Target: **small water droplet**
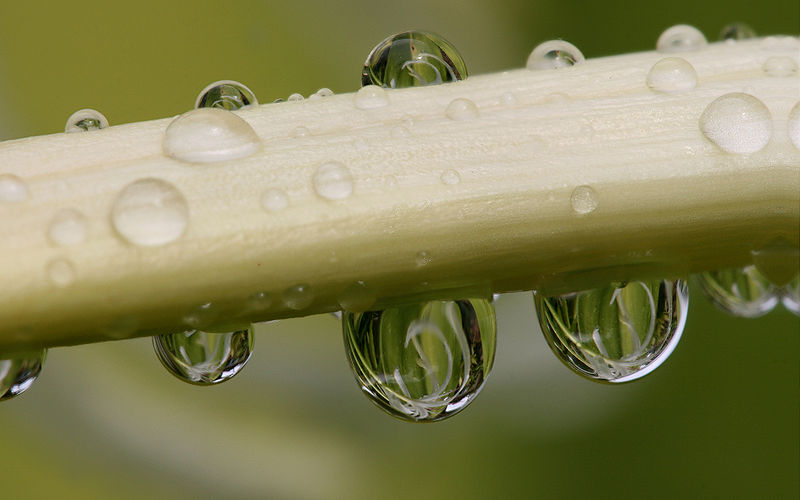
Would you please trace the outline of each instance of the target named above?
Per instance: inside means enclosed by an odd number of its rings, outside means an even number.
[[[112,225],[119,235],[132,244],[143,246],[159,246],[176,240],[182,236],[187,227],[189,219],[189,211],[187,203],[180,191],[167,181],[151,178],[136,181],[125,187],[120,193],[114,203],[111,215]]]
[[[800,273],[796,277],[781,290],[781,299],[784,307],[795,315],[800,316]]]
[[[800,101],[797,102],[791,110],[788,117],[788,133],[791,141],[795,148],[800,149]],[[0,199],[2,199],[2,183],[0,180]]]
[[[446,185],[455,185],[460,183],[461,178],[457,171],[450,169],[442,173],[440,178],[442,183]]]
[[[207,327],[214,323],[219,318],[219,312],[210,301],[194,308],[183,317],[183,321],[186,325],[196,329]]]
[[[658,39],[657,44],[657,51],[668,53],[694,51],[699,50],[707,46],[707,41],[703,33],[693,26],[683,24],[670,27],[663,32]]]
[[[767,59],[762,66],[763,71],[769,76],[776,77],[784,77],[795,76],[798,72],[798,67],[797,63],[793,58],[786,56],[775,56]]]
[[[471,100],[464,98],[457,98],[450,102],[446,109],[446,116],[453,120],[465,120],[477,118],[479,114],[476,105]]]
[[[421,251],[416,254],[415,260],[417,267],[423,267],[427,265],[431,262],[431,258],[430,254],[426,251]]]
[[[290,136],[294,138],[298,138],[307,137],[311,135],[310,131],[307,127],[303,126],[297,126],[290,132]]]
[[[318,167],[313,176],[313,182],[314,188],[317,194],[322,197],[329,200],[342,200],[347,198],[353,193],[353,178],[348,168],[340,162],[332,161],[325,163]]]
[[[782,237],[779,237],[772,240],[762,247],[752,252],[753,262],[758,271],[775,286],[780,287],[784,286],[793,280],[800,272],[800,249],[797,245]]]
[[[355,94],[354,101],[356,108],[361,109],[372,109],[384,107],[389,104],[389,100],[384,89],[379,86],[370,84],[359,89]]]
[[[720,33],[719,40],[728,41],[735,41],[755,38],[756,34],[755,30],[747,24],[742,22],[734,22],[725,26]]]
[[[511,92],[504,92],[500,97],[500,101],[502,105],[508,106],[510,107],[516,105],[518,101],[517,97]]]
[[[269,188],[263,193],[261,199],[261,204],[264,209],[269,212],[278,212],[283,210],[289,205],[289,199],[287,194],[282,190],[273,188]]]
[[[273,300],[271,296],[267,293],[262,291],[253,293],[247,300],[247,308],[252,311],[263,311],[268,309],[272,306]]]
[[[746,317],[757,317],[767,313],[773,309],[778,301],[775,288],[769,282],[753,265],[740,268],[734,268],[716,271],[705,272],[698,275],[698,281],[705,295],[719,308],[735,316]]]
[[[57,213],[51,221],[48,230],[48,237],[54,244],[65,246],[80,244],[86,239],[87,230],[86,223],[86,219],[79,211],[72,209],[65,209]]]
[[[16,203],[23,202],[29,199],[29,192],[25,183],[18,177],[12,174],[0,174],[0,203]]]
[[[654,64],[647,76],[647,85],[652,89],[659,92],[668,93],[676,93],[690,91],[695,89],[697,82],[697,75],[695,69],[689,62],[682,58],[676,57],[667,57]]]
[[[550,40],[540,44],[532,51],[527,60],[526,67],[531,70],[542,70],[559,69],[573,66],[582,62],[586,59],[578,48],[572,44],[563,40]]]
[[[282,295],[282,300],[286,307],[293,310],[301,310],[310,306],[314,299],[313,292],[310,285],[306,284],[297,284],[286,289]]]
[[[300,101],[304,100],[304,96],[298,93],[294,93],[290,95],[289,95],[287,99],[287,101]]]
[[[588,214],[594,211],[598,207],[597,193],[589,186],[582,185],[575,188],[572,193],[570,200],[572,208],[574,212],[581,215]]]
[[[231,111],[240,109],[250,105],[259,105],[254,93],[246,86],[240,82],[229,80],[222,80],[210,84],[203,89],[199,94],[195,102],[194,108],[218,108]]]
[[[457,50],[447,40],[436,34],[420,31],[407,31],[388,37],[374,47],[366,59],[362,73],[362,86],[373,85],[389,88],[403,88],[445,83],[465,79],[467,75],[466,65]]]
[[[393,416],[408,421],[437,421],[447,418],[464,409],[479,393],[493,365],[496,342],[496,328],[494,306],[486,299],[467,299],[452,301],[431,301],[363,313],[345,312],[342,318],[345,348],[356,381],[366,396],[381,409]]]
[[[327,97],[334,95],[333,91],[327,88],[322,88],[313,94],[309,96],[309,99],[315,99]]]
[[[231,332],[215,333],[193,330],[153,337],[153,345],[158,358],[167,370],[179,379],[189,383],[200,385],[208,385],[220,383],[229,380],[241,370],[250,358],[254,344],[252,326]]]
[[[654,370],[666,360],[675,348],[682,335],[688,310],[688,288],[683,280],[654,280],[645,282],[638,281],[552,297],[546,297],[537,292],[534,297],[541,328],[551,349],[564,364],[577,373],[590,379],[615,383],[631,381],[640,378]]]
[[[761,41],[760,48],[763,50],[775,52],[792,52],[796,53],[800,44],[800,39],[790,36],[768,36]]]
[[[729,153],[742,154],[750,154],[762,150],[768,143],[772,135],[773,126],[771,114],[764,104],[757,98],[751,95],[742,93],[729,93],[718,98],[709,104],[701,115],[699,123],[702,133],[711,141],[723,150]]]
[[[362,281],[357,281],[346,288],[338,299],[338,303],[342,309],[351,312],[362,312],[370,309],[375,304],[377,297],[373,289],[367,285]]]
[[[193,163],[208,163],[232,160],[249,156],[260,148],[260,140],[251,126],[243,119],[233,112],[217,108],[199,108],[181,115],[171,122],[165,132],[163,144],[164,154],[178,160]]]
[[[102,129],[109,126],[109,122],[103,114],[93,109],[82,109],[72,114],[67,120],[65,128],[65,133],[71,133],[93,131]]]
[[[12,358],[0,359],[0,401],[5,401],[21,394],[30,388],[41,372],[42,366],[46,357],[46,350],[43,349],[16,355]]]
[[[58,287],[66,287],[72,284],[75,279],[75,270],[73,264],[68,260],[64,258],[55,258],[48,263],[47,268],[47,273],[52,283]]]

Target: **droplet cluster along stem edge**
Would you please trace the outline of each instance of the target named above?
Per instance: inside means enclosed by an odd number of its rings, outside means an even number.
[[[58,134],[0,143],[0,232],[0,271],[5,285],[0,292],[0,349],[109,340],[109,325],[136,325],[114,332],[113,338],[179,331],[183,314],[200,304],[213,302],[225,318],[265,320],[336,310],[343,292],[359,281],[375,292],[375,307],[437,295],[466,296],[458,290],[507,291],[536,288],[555,293],[601,286],[617,279],[673,278],[700,271],[747,265],[754,249],[779,236],[796,245],[800,236],[800,159],[790,112],[800,98],[796,76],[774,76],[761,69],[770,57],[798,58],[796,37],[770,44],[761,39],[712,44],[698,51],[673,53],[647,52],[587,60],[573,67],[534,71],[520,69],[432,87],[385,90],[386,98],[358,107],[355,92],[311,100],[261,105],[234,112],[253,130],[259,145],[232,159],[224,155],[202,164],[164,154],[164,133],[174,118],[116,126],[86,133]],[[745,154],[722,148],[732,136],[724,128],[711,141],[700,128],[700,116],[716,98],[742,92],[762,101],[773,123],[765,147]],[[158,215],[162,237],[127,238],[114,224],[113,206],[125,187],[150,178],[174,186],[169,213],[142,210],[125,220],[134,226]],[[648,87],[648,72],[663,57],[681,57],[697,71],[696,86],[669,85],[667,93]],[[47,234],[56,216],[65,210],[81,214],[81,236],[64,245]],[[314,292],[312,301],[295,310],[280,299],[285,291],[302,284]],[[315,187],[314,173],[330,162],[346,167],[346,174]],[[448,118],[447,107],[459,98],[473,103],[475,111]],[[65,261],[72,273],[54,285],[48,264]],[[257,292],[276,299],[254,312],[246,303]],[[162,195],[148,192],[137,198],[158,207]],[[421,251],[428,257],[423,267],[416,262]],[[401,125],[409,133],[392,134]],[[304,126],[308,134],[291,133]]]

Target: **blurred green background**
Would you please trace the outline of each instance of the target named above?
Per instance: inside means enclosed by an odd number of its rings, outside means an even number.
[[[0,406],[0,498],[256,497],[261,498],[675,498],[797,498],[800,464],[798,347],[800,320],[781,309],[757,320],[736,319],[716,310],[694,288],[688,325],[681,345],[662,368],[639,382],[619,387],[597,385],[570,373],[549,353],[536,323],[530,294],[505,295],[498,301],[499,343],[494,371],[480,397],[463,414],[434,425],[409,425],[382,414],[361,395],[347,367],[338,322],[328,315],[261,325],[254,355],[241,375],[218,387],[200,388],[183,384],[162,369],[146,339],[51,350],[39,381],[24,395]],[[473,75],[521,66],[536,43],[558,36],[574,43],[589,57],[652,49],[661,30],[682,21],[699,27],[712,41],[727,22],[746,21],[762,34],[800,32],[800,7],[796,0],[631,2],[501,1],[497,0],[380,2],[304,0],[292,2],[157,2],[149,0],[132,3],[90,2],[1,2],[0,16],[0,140],[62,131],[69,114],[85,106],[99,109],[115,124],[172,116],[191,107],[198,91],[215,79],[236,79],[250,86],[264,103],[297,91],[306,95],[323,86],[343,93],[357,89],[361,64],[372,46],[389,34],[414,27],[439,32],[460,49]]]

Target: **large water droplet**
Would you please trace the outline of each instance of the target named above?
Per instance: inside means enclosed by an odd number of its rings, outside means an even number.
[[[51,282],[58,287],[66,287],[72,284],[75,279],[75,270],[73,264],[68,260],[64,258],[55,258],[48,263],[46,268],[47,274]]]
[[[796,61],[792,57],[784,56],[775,56],[767,59],[762,66],[763,71],[769,76],[776,77],[786,77],[795,76],[798,71],[798,66]]]
[[[560,360],[573,371],[590,379],[616,383],[635,380],[651,372],[666,360],[676,346],[683,332],[688,308],[688,289],[684,281],[654,280],[646,282],[638,281],[552,297],[534,293],[537,311],[542,330],[549,345]]]
[[[795,148],[800,149],[800,101],[798,101],[791,110],[788,117],[788,133],[791,141]],[[2,199],[2,181],[0,181],[0,199]]]
[[[164,154],[182,161],[194,163],[206,163],[226,161],[246,157],[258,150],[261,142],[252,127],[243,119],[233,112],[217,108],[200,108],[188,112],[178,117],[170,123],[165,133],[163,144]]]
[[[773,125],[771,114],[764,104],[754,96],[743,93],[729,93],[718,98],[709,104],[702,114],[699,121],[700,129],[705,136],[724,151],[739,154],[750,154],[761,150],[768,144],[772,135]]]
[[[456,98],[449,103],[446,109],[446,116],[453,120],[465,120],[477,118],[479,114],[476,105],[471,100],[464,98]]]
[[[573,66],[582,62],[586,59],[578,48],[572,44],[563,40],[550,40],[540,44],[532,51],[527,60],[526,67],[531,70],[541,70],[558,69]]]
[[[347,198],[353,193],[353,178],[348,168],[340,162],[332,161],[325,163],[318,167],[313,176],[313,182],[314,188],[317,194],[322,197],[329,200],[342,200]]]
[[[255,95],[250,89],[240,82],[229,80],[222,80],[210,84],[203,89],[199,94],[195,103],[195,108],[219,108],[232,111],[240,109],[246,106],[259,104]]]
[[[86,219],[81,213],[73,209],[65,209],[57,213],[51,221],[48,230],[48,237],[54,244],[65,246],[80,244],[85,240],[87,232]]]
[[[29,192],[27,186],[20,178],[12,174],[0,174],[0,203],[16,203],[26,201],[29,197]]]
[[[109,123],[106,117],[101,113],[93,109],[82,109],[72,114],[68,119],[65,126],[65,132],[69,133],[84,132],[98,130],[108,127]]]
[[[354,103],[357,109],[369,109],[380,108],[388,105],[389,101],[385,91],[383,88],[376,85],[367,85],[357,91],[354,98]]]
[[[480,299],[450,301],[432,301],[361,313],[345,312],[342,317],[345,349],[357,382],[366,396],[381,409],[398,418],[410,421],[436,421],[449,417],[466,407],[480,391],[492,367],[495,352],[496,332],[494,308],[488,300]]]
[[[273,188],[269,188],[263,193],[261,199],[261,204],[264,209],[269,212],[278,212],[283,210],[289,205],[289,199],[287,194],[282,190]]]
[[[800,316],[800,273],[795,278],[782,289],[781,293],[782,297],[781,299],[784,307],[788,310],[798,316]]]
[[[587,214],[592,212],[598,207],[597,193],[589,186],[578,186],[573,191],[570,198],[571,205],[574,212],[581,215]]]
[[[168,182],[158,179],[143,179],[134,182],[125,187],[114,202],[111,215],[112,224],[119,235],[132,244],[143,246],[158,246],[177,240],[184,232],[188,224],[189,212],[187,203],[180,191]]]
[[[195,330],[152,337],[156,354],[168,371],[183,381],[199,385],[207,385],[221,383],[233,377],[245,366],[251,355],[254,344],[254,337],[251,327],[227,333],[213,333]]]
[[[669,57],[660,60],[651,68],[647,76],[647,85],[652,89],[659,92],[668,93],[676,93],[690,91],[696,88],[697,80],[697,75],[695,69],[689,62],[682,58],[674,57]]]
[[[734,22],[725,26],[720,33],[719,39],[725,41],[734,41],[738,40],[751,39],[756,37],[756,33],[754,29],[746,23],[740,22]]]
[[[338,302],[342,309],[347,311],[358,312],[366,311],[373,306],[377,299],[374,290],[362,281],[357,281],[345,289],[339,298]]]
[[[306,284],[298,284],[290,287],[285,290],[282,295],[282,300],[286,307],[293,310],[301,310],[310,306],[314,298],[313,292],[310,285]]]
[[[757,317],[767,313],[773,309],[778,301],[776,290],[762,274],[753,266],[747,266],[743,268],[735,268],[717,271],[705,272],[698,275],[698,281],[703,291],[717,307],[733,315],[743,317]]]
[[[660,52],[672,53],[677,52],[695,51],[703,48],[707,45],[707,41],[703,33],[693,26],[682,24],[668,28],[662,33],[658,39],[656,48]]]
[[[20,354],[12,358],[0,359],[0,402],[14,397],[26,391],[33,383],[39,375],[46,356],[46,350],[38,351]]]
[[[373,49],[365,61],[362,73],[362,86],[373,85],[390,88],[402,88],[443,83],[466,79],[467,75],[466,65],[457,50],[447,40],[436,34],[420,31],[407,31],[386,38]]]

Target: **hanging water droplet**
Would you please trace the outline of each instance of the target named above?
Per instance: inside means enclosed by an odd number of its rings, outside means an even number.
[[[56,245],[66,246],[80,244],[85,240],[87,232],[86,223],[86,219],[79,211],[72,209],[66,209],[57,213],[51,221],[48,230],[48,237]]]
[[[340,162],[333,161],[329,161],[318,167],[313,176],[313,183],[316,193],[321,197],[330,200],[342,200],[347,198],[353,193],[353,178],[348,168]]]
[[[775,56],[767,59],[762,66],[763,71],[769,76],[776,77],[784,77],[795,76],[798,72],[798,67],[797,62],[793,58],[786,56]]]
[[[310,306],[314,299],[313,292],[310,285],[306,284],[297,284],[286,289],[282,295],[282,301],[287,308],[294,310],[301,310]]]
[[[260,140],[251,126],[243,119],[233,112],[217,108],[199,108],[181,115],[170,123],[165,132],[163,144],[164,154],[178,160],[193,163],[208,163],[232,160],[249,156],[260,148]]]
[[[245,365],[251,356],[254,344],[252,326],[231,332],[215,333],[194,330],[152,337],[154,348],[160,361],[169,372],[183,381],[199,385],[209,385],[223,382],[235,376]]]
[[[734,22],[725,26],[720,33],[719,40],[728,41],[751,39],[756,37],[756,33],[754,29],[746,23],[740,22]]]
[[[361,109],[371,109],[380,108],[388,105],[389,101],[385,91],[383,88],[376,85],[366,85],[357,91],[354,97],[354,103],[356,108]]]
[[[449,169],[442,173],[440,178],[443,184],[448,185],[455,185],[460,183],[461,178],[457,171]]]
[[[777,291],[769,282],[753,265],[740,268],[736,268],[700,273],[698,277],[698,281],[707,297],[719,308],[733,315],[748,318],[757,317],[765,314],[772,310],[778,302]]]
[[[592,212],[598,207],[597,193],[589,186],[578,186],[573,191],[570,198],[571,205],[574,212],[581,215],[587,214]]]
[[[544,70],[565,68],[570,67],[583,62],[585,58],[579,49],[571,43],[561,40],[550,40],[540,44],[532,51],[527,60],[526,67],[531,70]]]
[[[563,363],[577,373],[590,379],[616,383],[635,380],[651,372],[666,360],[676,346],[683,332],[688,308],[688,288],[682,280],[655,280],[646,282],[639,281],[547,298],[538,292],[534,293],[537,312],[543,333],[552,350]]]
[[[263,193],[261,199],[261,204],[264,209],[269,212],[278,212],[283,210],[289,205],[289,199],[287,194],[282,190],[273,188],[269,188]]]
[[[471,100],[464,98],[457,98],[450,102],[446,109],[446,116],[453,120],[465,120],[477,118],[479,114],[476,105]]]
[[[771,114],[764,104],[757,98],[751,95],[743,93],[729,93],[718,98],[709,104],[702,114],[699,121],[700,129],[707,138],[723,150],[729,153],[742,154],[750,154],[761,150],[768,144],[772,136],[773,126]]]
[[[466,65],[457,50],[447,40],[436,34],[420,31],[407,31],[388,37],[375,46],[365,61],[362,73],[362,86],[373,85],[389,88],[402,88],[445,83],[465,79],[467,75]]]
[[[398,418],[410,421],[438,421],[453,415],[467,406],[481,390],[493,364],[496,340],[495,309],[487,299],[469,299],[452,301],[432,301],[361,313],[345,312],[342,319],[345,349],[357,382],[366,396],[381,409]]]
[[[250,89],[240,82],[229,80],[222,80],[210,84],[203,89],[199,94],[195,102],[194,108],[218,108],[231,111],[236,110],[252,105],[259,105],[255,95]]]
[[[287,99],[287,101],[300,101],[304,100],[304,98],[302,94],[296,93],[292,93],[294,94],[289,95]]]
[[[800,150],[800,101],[797,102],[791,110],[788,117],[788,131],[789,137],[794,147]],[[0,200],[2,197],[2,181],[0,181]]]
[[[656,62],[647,75],[647,85],[652,89],[659,92],[668,93],[676,93],[690,91],[695,89],[697,82],[697,75],[695,69],[689,62],[682,58],[674,57],[668,57]]]
[[[760,273],[774,285],[778,287],[783,287],[794,279],[800,272],[800,249],[797,245],[782,237],[778,237],[770,241],[760,248],[751,252],[753,257],[753,263]]]
[[[124,188],[120,193],[114,203],[111,215],[112,224],[117,233],[130,243],[141,246],[160,246],[176,240],[182,236],[188,226],[189,212],[187,201],[174,185],[162,180],[152,178],[135,181]]]
[[[26,201],[29,197],[29,192],[25,183],[18,177],[12,174],[0,174],[0,203],[17,203]]]
[[[67,120],[65,128],[65,133],[71,133],[93,131],[102,129],[109,126],[109,122],[103,114],[93,109],[82,109],[72,114]]]
[[[338,304],[345,310],[353,312],[359,312],[366,311],[374,305],[377,299],[377,296],[372,288],[362,281],[357,281],[345,289],[338,300]]]
[[[46,356],[46,349],[15,355],[14,357],[5,359],[0,359],[0,401],[7,400],[27,391],[39,375]]]
[[[693,26],[682,24],[667,28],[659,37],[657,43],[657,51],[668,53],[695,51],[703,48],[707,45],[707,41],[703,33]]]
[[[800,273],[796,277],[781,290],[781,299],[784,307],[795,315],[800,316]]]
[[[75,270],[73,264],[68,260],[64,258],[55,258],[48,263],[46,270],[51,282],[58,287],[66,287],[72,284],[75,279]]]

